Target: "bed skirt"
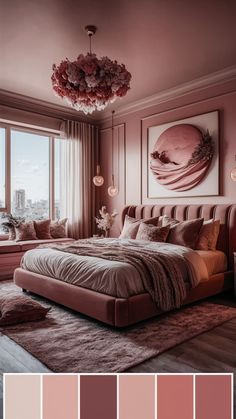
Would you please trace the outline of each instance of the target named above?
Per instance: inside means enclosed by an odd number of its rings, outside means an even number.
[[[156,306],[148,293],[139,294],[124,299],[111,296],[73,285],[19,268],[15,270],[14,277],[15,284],[25,290],[32,292],[76,311],[113,326],[120,327],[125,327],[155,316],[162,313]],[[187,298],[184,303],[184,305],[197,301],[233,288],[233,271],[213,275],[207,282],[203,282],[189,292]]]

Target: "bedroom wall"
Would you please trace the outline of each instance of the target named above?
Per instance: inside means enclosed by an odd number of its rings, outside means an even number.
[[[100,140],[101,169],[106,181],[100,191],[100,205],[106,205],[109,210],[116,208],[120,214],[123,206],[131,204],[165,204],[174,203],[178,204],[211,203],[236,203],[236,184],[230,178],[230,170],[236,165],[234,158],[236,151],[236,80],[231,80],[220,85],[207,88],[193,92],[163,103],[115,118],[115,147],[120,146],[115,149],[114,158],[116,179],[119,176],[119,195],[113,199],[107,195],[107,187],[110,182],[111,170],[111,135],[110,120],[103,120],[101,125]],[[146,181],[146,173],[142,173],[142,139],[147,133],[149,127],[216,110],[219,110],[220,136],[220,196],[211,196],[203,197],[148,199],[145,195],[145,191],[143,186]],[[112,231],[112,235],[119,234],[119,219]]]

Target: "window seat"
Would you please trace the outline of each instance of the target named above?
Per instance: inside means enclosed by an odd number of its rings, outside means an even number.
[[[67,242],[74,240],[70,238],[60,238],[58,239],[36,240],[21,241],[17,242],[8,240],[0,240],[0,280],[8,279],[13,277],[14,270],[20,266],[20,262],[22,257],[27,250],[30,250],[35,248],[41,244]]]

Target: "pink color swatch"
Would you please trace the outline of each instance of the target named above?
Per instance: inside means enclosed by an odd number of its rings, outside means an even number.
[[[104,375],[96,375],[83,376],[83,374],[80,378],[80,419],[117,419],[117,376],[115,375],[104,376]],[[68,419],[72,419],[71,418],[67,416]]]
[[[196,419],[231,419],[231,377],[222,375],[213,375],[207,376],[201,375],[203,376],[196,376]]]
[[[119,419],[155,419],[155,376],[133,375],[119,375]]]
[[[63,419],[67,418],[72,419],[78,419],[78,402],[79,398],[78,391],[78,376],[60,375],[44,375],[43,378],[43,419]]]
[[[157,376],[157,415],[158,419],[171,419],[175,418],[188,419],[193,419],[193,376],[170,375],[166,376],[161,376]]]
[[[5,419],[40,419],[41,408],[40,405],[40,376],[28,375],[7,375],[5,378]]]

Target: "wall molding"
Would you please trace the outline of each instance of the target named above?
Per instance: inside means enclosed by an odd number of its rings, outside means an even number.
[[[116,111],[116,117],[122,117],[128,114],[136,112],[186,95],[195,92],[201,91],[205,89],[223,84],[230,81],[236,80],[236,65],[221,70],[184,83],[175,87],[161,91],[155,94],[119,107]],[[93,116],[86,116],[68,107],[55,104],[42,100],[1,89],[0,90],[0,105],[21,110],[59,119],[71,119],[98,125],[108,122],[110,118],[110,111],[106,110],[102,112],[95,112]]]
[[[27,96],[20,94],[0,89],[0,105],[11,108],[19,110],[33,113],[42,115],[46,117],[50,117],[58,119],[69,119],[96,124],[99,122],[96,119],[82,114],[68,107],[55,104],[45,101]]]
[[[208,88],[220,85],[227,82],[231,81],[236,80],[236,65],[232,66],[224,69],[201,77],[187,82],[172,88],[168,89],[147,97],[140,100],[135,101],[129,104],[122,106],[116,110],[116,117],[122,117],[128,114],[132,113],[172,100],[191,93],[201,91]],[[109,121],[110,116],[106,110],[102,114],[102,123]]]

